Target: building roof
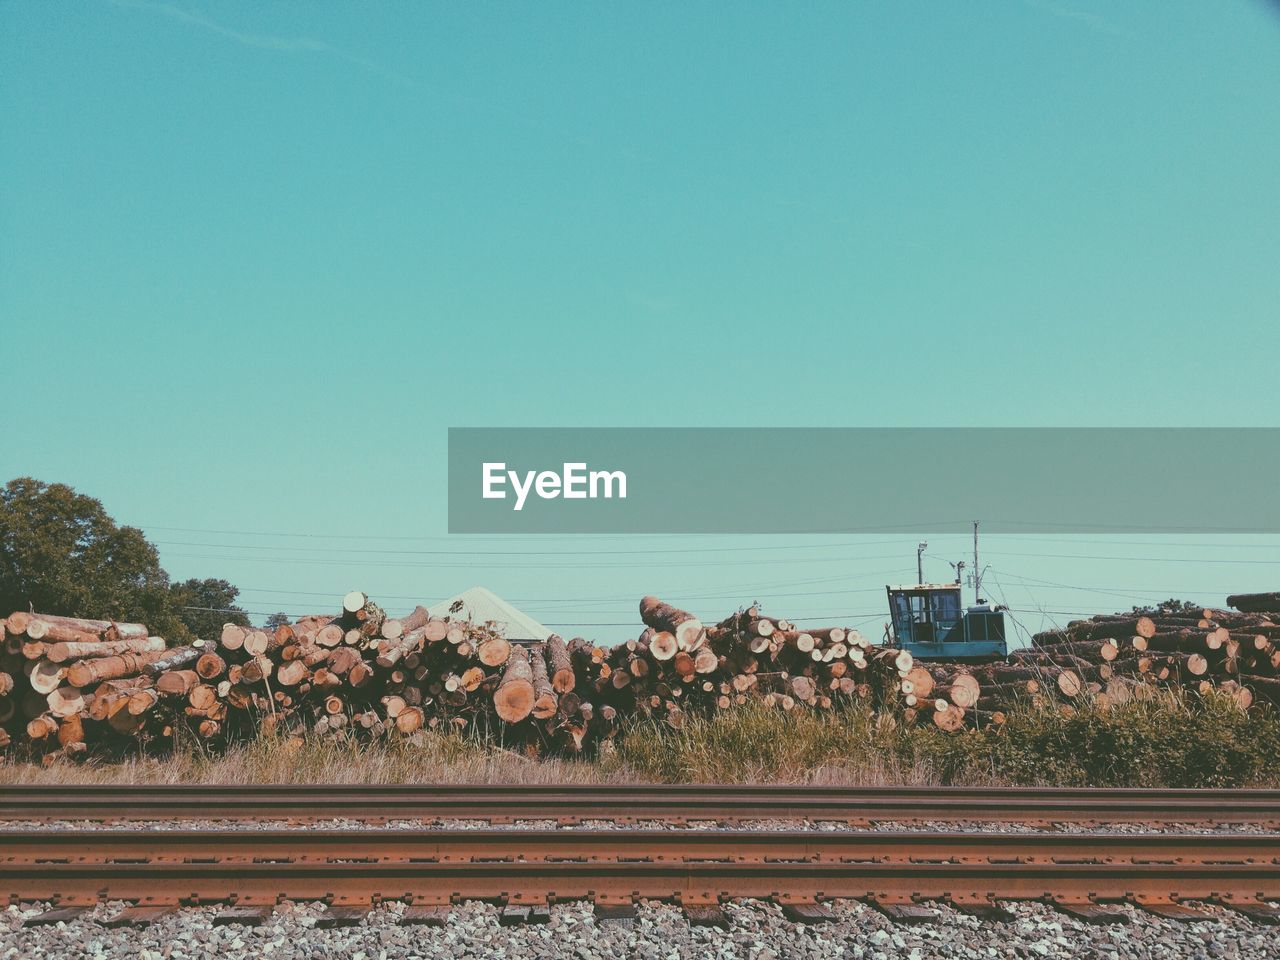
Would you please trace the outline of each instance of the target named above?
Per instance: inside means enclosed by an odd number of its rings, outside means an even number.
[[[427,609],[433,617],[484,623],[492,621],[509,641],[544,641],[553,632],[484,587],[475,586],[460,594],[432,605]],[[457,612],[452,611],[453,605],[461,603]]]

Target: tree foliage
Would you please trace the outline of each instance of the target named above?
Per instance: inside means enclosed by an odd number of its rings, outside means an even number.
[[[208,631],[214,617],[218,626],[236,616],[183,610],[190,606],[231,608],[239,591],[225,580],[191,580],[172,586],[154,547],[137,527],[117,525],[99,501],[60,483],[48,484],[25,476],[8,482],[0,493],[0,616],[16,610],[32,609],[44,613],[145,623],[153,633],[176,643],[198,636],[217,636]]]
[[[1155,605],[1141,606],[1133,606],[1132,611],[1133,616],[1166,617],[1200,617],[1204,607],[1185,600],[1170,598]]]
[[[277,612],[269,615],[266,620],[265,624],[265,628],[268,632],[272,632],[282,625],[288,625],[292,623],[292,619],[287,613],[281,612]]]
[[[192,579],[170,585],[170,594],[175,613],[183,622],[191,636],[214,641],[220,634],[222,626],[227,623],[236,623],[245,626],[249,625],[249,618],[235,602],[238,596],[238,589],[226,580],[213,578]]]

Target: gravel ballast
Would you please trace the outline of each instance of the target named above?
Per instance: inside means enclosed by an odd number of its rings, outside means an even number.
[[[1107,960],[1264,960],[1280,956],[1280,928],[1260,926],[1239,915],[1201,904],[1208,917],[1192,922],[1168,921],[1125,906],[1130,922],[1099,926],[1087,925],[1038,903],[1009,903],[1012,921],[981,920],[936,903],[937,921],[917,926],[900,926],[859,901],[834,901],[834,921],[799,926],[785,919],[777,905],[758,901],[734,901],[724,906],[728,927],[691,926],[676,906],[643,902],[634,921],[598,921],[587,902],[554,905],[547,925],[500,927],[496,906],[472,901],[455,907],[443,928],[405,927],[396,922],[403,907],[392,903],[371,912],[355,927],[323,929],[315,925],[326,909],[322,904],[283,904],[259,927],[211,925],[216,908],[186,908],[144,929],[110,929],[100,924],[120,910],[120,903],[102,904],[87,916],[48,928],[23,928],[23,918],[41,912],[46,905],[12,906],[0,913],[0,960],[60,960],[64,958],[132,958],[162,960],[214,957],[225,960],[261,957],[296,960],[327,957],[372,960],[485,957],[668,960],[703,958],[758,960],[829,958],[929,960],[933,958],[1097,958]]]
[[[285,820],[205,819],[140,820],[110,819],[0,820],[0,837],[4,831],[125,829],[162,831],[185,830],[359,830],[363,831],[440,829],[447,830],[630,830],[670,831],[722,829],[759,831],[878,832],[882,831],[1039,834],[1046,833],[1113,833],[1117,835],[1180,834],[1275,834],[1279,831],[1269,825],[1253,823],[1168,823],[1156,824],[1133,822],[1090,823],[1072,822],[1045,824],[993,821],[879,820],[856,826],[840,821],[794,819],[750,819],[724,822],[711,820],[672,821],[648,819],[624,822],[613,820],[588,820],[566,825],[553,820],[523,820],[490,822],[482,819],[411,819],[367,820],[356,817],[334,817],[305,822]]]

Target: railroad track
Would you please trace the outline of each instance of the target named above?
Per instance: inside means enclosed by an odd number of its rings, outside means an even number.
[[[627,823],[650,818],[665,821],[775,819],[835,820],[858,824],[876,821],[979,820],[1028,824],[1061,822],[1250,823],[1280,828],[1280,790],[1187,790],[1008,788],[858,788],[802,786],[460,786],[406,785],[380,786],[280,785],[226,787],[203,785],[124,786],[120,785],[42,786],[15,785],[0,790],[0,820],[105,819],[276,819],[302,821],[344,817],[372,819],[413,818],[459,818],[495,821],[543,819],[565,822],[598,819]]]
[[[1126,901],[1166,916],[1197,916],[1186,901],[1214,901],[1258,920],[1280,921],[1280,833],[949,832],[842,829],[553,828],[408,829],[376,825],[274,830],[240,823],[208,829],[14,827],[0,832],[0,893],[10,902],[52,901],[60,908],[32,922],[68,917],[106,899],[129,902],[124,917],[143,922],[183,905],[220,904],[245,923],[283,900],[328,900],[336,916],[358,917],[382,901],[405,901],[410,922],[439,922],[451,903],[474,899],[496,901],[522,922],[546,916],[550,903],[589,900],[606,916],[627,912],[641,899],[675,901],[693,915],[714,914],[727,898],[775,899],[796,919],[820,919],[829,899],[861,898],[896,918],[918,917],[922,901],[941,900],[974,912],[998,912],[1001,900],[1038,900],[1087,919],[1115,918],[1114,902]],[[516,788],[436,787],[84,788],[17,787],[0,796],[0,818],[23,821],[87,816],[102,820],[234,818],[429,817],[564,819],[615,817],[722,820],[795,817],[857,821],[875,818],[1010,821],[1128,819],[1210,823],[1274,820],[1278,798],[1273,791],[1121,791],[841,790],[822,788]]]
[[[1217,901],[1255,917],[1277,918],[1268,900],[1280,899],[1280,835],[939,833],[935,832],[655,830],[206,830],[7,831],[0,842],[0,889],[10,902],[53,901],[64,907],[84,907],[105,900],[126,900],[145,910],[214,903],[264,909],[282,900],[326,900],[340,907],[366,910],[383,900],[402,900],[419,907],[439,908],[466,899],[498,900],[516,910],[583,898],[606,908],[626,907],[641,899],[672,900],[692,909],[708,909],[729,898],[772,898],[795,909],[814,908],[832,898],[862,898],[891,913],[908,911],[921,900],[941,900],[978,911],[996,910],[998,900],[1042,900],[1082,916],[1105,910],[1107,902],[1127,900],[1164,914],[1188,913],[1183,900]]]

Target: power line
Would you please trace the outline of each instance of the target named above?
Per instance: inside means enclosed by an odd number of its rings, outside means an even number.
[[[1209,535],[1238,533],[1244,535],[1256,535],[1260,532],[1255,528],[1226,528],[1215,525],[1191,525],[1187,526],[1119,524],[1109,523],[1104,526],[1111,528],[1116,528],[1128,531],[1149,531],[1154,535],[1165,533],[1203,533]],[[1099,525],[1038,520],[1032,521],[1024,520],[990,519],[986,523],[1034,527],[1081,528],[1083,533],[1097,534]]]
[[[249,530],[227,530],[139,524],[142,529],[169,532],[211,534],[222,536],[240,536],[264,538],[351,540],[363,541],[382,540],[399,542],[492,543],[602,542],[606,541],[700,539],[717,536],[732,538],[785,536],[789,534],[712,534],[696,533],[674,534],[522,534],[518,535],[476,534],[422,535],[343,534]],[[1009,532],[990,532],[987,536],[1015,538],[1022,541],[1094,544],[1114,544],[1196,548],[1213,547],[1233,549],[1274,549],[1276,544],[1259,544],[1150,541],[1085,538],[1092,534],[1095,538],[1098,532],[1092,530],[1080,536],[1045,537]],[[807,535],[818,537],[861,529],[874,530],[883,528],[866,527],[816,531]],[[731,547],[717,548],[688,548],[692,550],[787,549],[786,545],[752,548]],[[966,539],[969,534],[941,532],[934,536]],[[1241,536],[1275,536],[1253,530],[1240,530]],[[1166,531],[1166,528],[1125,526],[1125,530],[1144,529]],[[1149,535],[1155,537],[1178,535],[1170,532],[1154,532]],[[1046,526],[1079,526],[1045,521]],[[1032,523],[1028,521],[991,521],[1005,523]],[[1209,536],[1224,532],[1215,530],[1202,535]],[[948,521],[947,524],[959,524],[963,521]],[[822,547],[835,546],[827,544],[813,544]],[[1200,528],[1174,528],[1194,530]]]
[[[883,586],[824,591],[785,592],[781,593],[770,592],[763,594],[771,598],[788,597],[831,596],[859,593],[877,593],[885,590]],[[604,598],[599,600],[559,598],[514,598],[510,602],[525,604],[563,603],[619,602],[634,599],[630,597]],[[669,593],[664,595],[670,599],[684,601],[693,599],[700,600],[732,598],[740,596],[747,591],[733,591],[719,594],[692,595]],[[382,599],[391,600],[395,599],[415,601],[421,598],[380,595]],[[337,593],[308,593],[299,595],[335,597]],[[282,591],[282,594],[294,593]],[[251,588],[243,588],[247,591]]]
[[[1265,544],[1214,543],[1174,542],[1104,539],[1079,539],[1072,537],[1036,537],[1019,534],[990,533],[984,535],[991,538],[1014,537],[1020,542],[1070,543],[1092,545],[1135,545],[1139,546],[1185,548],[1266,549],[1273,550],[1280,549],[1280,542]],[[942,536],[953,536],[948,533]]]
[[[823,529],[810,531],[791,531],[781,534],[713,534],[691,533],[676,534],[664,533],[642,534],[542,534],[500,535],[478,534],[420,535],[342,534],[248,530],[226,530],[155,525],[142,523],[131,525],[143,529],[174,532],[263,537],[409,541],[418,542],[455,541],[461,539],[474,539],[486,542],[539,540],[546,541],[563,540],[568,541],[585,540],[592,541],[643,538],[700,538],[708,536],[759,536],[806,535],[817,536],[864,531],[870,533],[887,533],[884,525],[870,525]],[[946,521],[892,525],[906,529],[931,528],[937,526],[966,526],[970,521],[950,520]]]
[[[218,608],[195,606],[184,606],[179,609],[197,612],[226,613],[242,613],[253,616],[267,616],[277,613],[284,613],[292,618],[309,615],[297,612],[273,610],[256,610],[232,607],[226,608]],[[833,613],[813,616],[787,619],[792,623],[836,620],[860,617],[866,617],[863,624],[888,613],[862,611]],[[548,624],[556,626],[603,627],[643,627],[642,621],[638,618],[633,621],[599,622],[587,622],[547,620]]]
[[[770,546],[686,548],[676,548],[645,550],[551,551],[479,551],[457,550],[395,550],[383,548],[340,548],[342,553],[439,556],[502,556],[506,557],[541,556],[607,556],[658,555],[696,553],[732,553],[805,549],[830,549],[905,543],[902,538],[891,540],[818,544],[794,544]],[[153,541],[159,546],[193,547],[268,551],[315,552],[335,549],[328,547],[297,547],[276,545],[230,544],[178,541]]]
[[[280,565],[330,565],[390,568],[491,570],[496,569],[529,569],[528,563],[456,563],[444,561],[396,561],[349,559],[338,557],[256,557],[227,554],[198,554],[170,553],[170,558],[269,563]],[[674,561],[604,563],[598,562],[556,563],[539,562],[538,569],[635,569],[647,567],[701,567],[752,566],[790,564],[844,563],[901,558],[899,554],[865,556],[811,558],[797,557],[739,560]]]
[[[1114,561],[1181,563],[1244,564],[1280,565],[1280,560],[1186,558],[1110,556],[1075,554],[1032,553],[1010,552],[997,550],[988,552],[988,555],[1017,557]]]

